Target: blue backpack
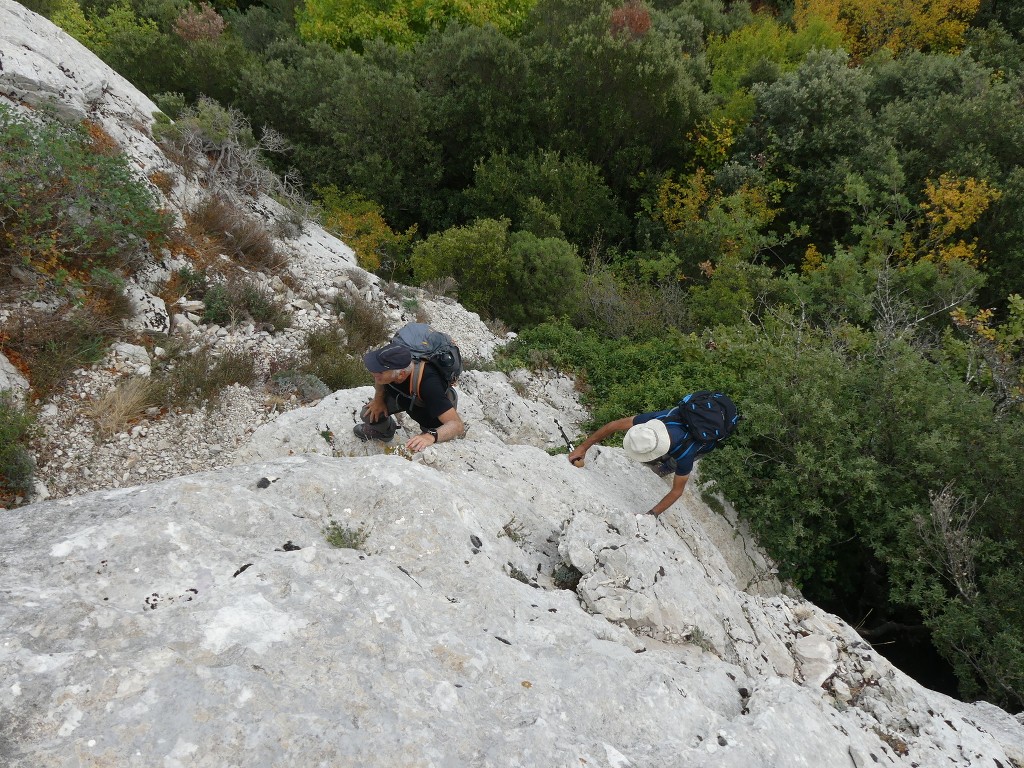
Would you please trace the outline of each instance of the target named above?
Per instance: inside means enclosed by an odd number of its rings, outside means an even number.
[[[736,410],[736,404],[724,393],[702,390],[687,395],[680,400],[664,420],[666,424],[674,424],[683,428],[690,437],[671,456],[678,461],[694,451],[705,454],[713,446],[733,433],[742,418]]]

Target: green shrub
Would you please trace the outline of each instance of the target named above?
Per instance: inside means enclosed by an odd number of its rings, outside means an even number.
[[[362,351],[355,355],[344,342],[344,337],[339,327],[326,330],[312,331],[306,338],[308,361],[303,367],[303,372],[312,374],[332,390],[345,389],[372,384],[372,377],[366,369],[361,358]]]
[[[576,591],[583,574],[573,566],[562,563],[553,571],[552,578],[555,587],[559,589],[564,589],[572,591]]]
[[[495,218],[508,215],[514,228],[529,231],[541,237],[554,236],[563,237],[580,248],[588,247],[596,236],[616,243],[627,235],[629,224],[603,179],[600,168],[580,158],[551,151],[539,151],[527,157],[514,157],[504,153],[494,155],[476,165],[474,185],[464,193],[464,205],[472,218]],[[559,231],[541,230],[536,224],[544,210],[557,222]]]
[[[363,527],[353,528],[331,520],[325,528],[324,533],[327,542],[332,546],[339,548],[362,550],[366,544],[369,534]]]
[[[204,308],[202,318],[204,322],[222,325],[228,325],[234,320],[227,288],[222,284],[217,283],[210,287],[203,295]]]
[[[498,317],[517,328],[530,326],[549,318],[573,313],[578,305],[583,276],[582,262],[571,245],[560,238],[540,238],[526,231],[509,233],[509,220],[483,219],[464,227],[455,227],[429,237],[414,249],[412,259],[415,278],[422,283],[452,276],[458,283],[461,301],[466,307],[491,317]]]
[[[131,273],[145,262],[153,247],[160,247],[169,229],[170,219],[157,209],[156,200],[146,183],[135,175],[131,165],[109,137],[94,125],[73,126],[49,118],[37,124],[0,104],[0,268],[26,267],[71,289],[89,281],[94,270]]]
[[[347,339],[347,348],[354,354],[362,355],[368,349],[379,346],[390,340],[391,336],[389,321],[380,308],[372,304],[359,296],[339,296],[335,303],[335,308],[341,316],[340,323]]]
[[[156,378],[157,386],[156,392],[160,402],[167,407],[187,407],[206,403],[210,408],[218,394],[233,383],[251,387],[257,379],[254,361],[251,355],[243,352],[230,352],[216,357],[208,346],[191,353],[178,355]]]
[[[291,326],[292,319],[290,314],[279,304],[274,299],[272,294],[266,289],[252,282],[243,282],[237,289],[237,303],[248,315],[254,323],[271,326],[274,332],[283,330]]]
[[[31,489],[35,464],[34,459],[28,447],[28,441],[33,432],[35,423],[34,417],[17,403],[9,393],[0,391],[0,506],[8,507],[15,503],[17,497],[25,497]]]

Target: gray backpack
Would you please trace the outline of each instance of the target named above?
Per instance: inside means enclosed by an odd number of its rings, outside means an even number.
[[[449,386],[454,386],[463,370],[461,353],[456,343],[446,334],[425,323],[409,323],[398,330],[391,342],[406,347],[411,351],[414,363],[414,368],[410,389],[414,397],[421,402],[419,391],[426,362],[434,365]]]

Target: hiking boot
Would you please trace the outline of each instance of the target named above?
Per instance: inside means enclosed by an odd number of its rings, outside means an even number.
[[[363,442],[374,440],[385,442],[390,442],[394,436],[394,430],[391,430],[391,434],[383,434],[375,429],[373,425],[362,423],[354,426],[353,430],[353,434]]]

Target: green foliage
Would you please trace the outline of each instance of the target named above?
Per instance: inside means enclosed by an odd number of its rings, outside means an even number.
[[[711,70],[711,86],[714,92],[731,102],[723,110],[724,114],[733,119],[744,121],[749,118],[753,105],[747,89],[754,82],[772,82],[782,75],[794,71],[812,49],[837,49],[843,47],[840,34],[817,19],[798,31],[791,30],[769,15],[758,15],[751,23],[737,28],[726,37],[710,37],[707,46],[707,55]]]
[[[221,284],[214,284],[204,293],[202,299],[204,306],[202,318],[204,322],[222,325],[228,325],[233,321],[230,302],[227,289]]]
[[[32,485],[35,463],[28,444],[34,430],[35,420],[33,415],[25,409],[7,392],[0,392],[0,506],[9,507],[20,497],[27,497]]]
[[[509,220],[482,219],[469,226],[453,228],[431,236],[415,247],[412,257],[414,274],[420,283],[452,276],[459,284],[461,301],[467,307],[491,317],[498,317],[515,327],[525,327],[551,317],[572,313],[576,309],[582,278],[582,263],[569,243],[557,238],[539,238],[531,233],[522,231],[509,233]]]
[[[75,126],[53,121],[35,123],[0,104],[0,267],[27,267],[62,284],[88,282],[94,269],[131,273],[145,261],[152,246],[160,246],[168,231],[169,221],[156,207],[156,200],[146,185],[137,178],[130,164],[101,129],[91,124]]]
[[[846,54],[833,51],[812,51],[795,72],[781,77],[771,84],[759,83],[751,87],[757,101],[750,131],[738,145],[738,150],[758,155],[758,171],[784,182],[780,208],[795,222],[814,222],[825,242],[830,242],[837,228],[849,226],[837,211],[852,160],[869,141],[871,120],[867,105],[867,76],[863,71],[849,67]]]
[[[347,346],[345,338],[338,328],[314,331],[308,334],[305,341],[309,359],[302,368],[303,372],[314,375],[331,390],[345,389],[372,384],[372,378],[363,364],[360,351],[359,356],[352,353]]]
[[[510,32],[520,25],[532,3],[528,0],[475,0],[471,4],[454,0],[429,0],[425,2],[411,2],[407,0],[389,0],[385,2],[374,2],[370,0],[306,0],[297,15],[299,32],[305,39],[325,42],[337,48],[361,49],[364,41],[381,40],[407,48],[429,31],[455,24],[479,26],[489,25],[504,32]]]
[[[370,534],[362,526],[355,528],[345,525],[334,520],[330,520],[324,531],[325,540],[333,547],[346,549],[363,550]]]
[[[690,153],[686,136],[707,110],[706,98],[697,84],[695,71],[668,30],[651,25],[615,32],[608,7],[581,0],[540,0],[532,12],[527,37],[542,110],[544,145],[584,157],[603,169],[607,182],[615,194],[627,200],[639,175],[683,165]]]
[[[336,184],[341,188],[359,190],[364,197],[382,205],[390,224],[399,229],[406,229],[423,217],[424,210],[436,197],[433,191],[441,176],[438,145],[430,134],[430,115],[425,95],[419,90],[410,74],[380,66],[367,58],[341,57],[330,89],[312,115],[304,118],[324,140],[308,150],[315,155],[318,166],[311,176],[312,181],[325,185]]]
[[[432,135],[442,154],[443,185],[446,189],[459,190],[472,183],[475,162],[498,151],[526,152],[534,147],[535,138],[531,131],[533,95],[528,54],[518,38],[507,37],[492,26],[479,27],[448,26],[443,31],[428,35],[415,49],[413,69],[415,78],[427,95]]]
[[[598,167],[573,155],[561,156],[558,152],[540,151],[525,157],[515,157],[505,154],[494,155],[476,166],[474,185],[465,192],[464,199],[469,218],[509,218],[513,229],[530,229],[541,211],[547,212],[563,234],[550,231],[533,233],[542,236],[561,236],[581,248],[588,247],[596,237],[617,242],[627,237],[628,225],[613,195],[604,182]]]
[[[571,591],[576,591],[583,574],[573,566],[563,563],[553,570],[552,576],[552,580],[555,587],[559,589],[565,589]]]

